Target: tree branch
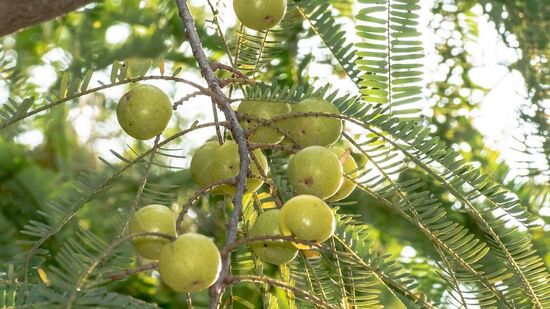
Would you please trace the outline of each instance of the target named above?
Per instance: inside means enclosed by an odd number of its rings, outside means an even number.
[[[75,10],[89,3],[93,2],[93,0],[19,0],[15,1],[9,0],[4,1],[0,1],[0,37],[17,31],[24,28],[52,19]]]
[[[200,68],[201,72],[214,96],[211,97],[224,114],[229,124],[229,128],[238,146],[240,161],[240,169],[237,178],[237,189],[233,201],[234,207],[226,237],[225,247],[229,246],[237,239],[237,233],[238,223],[242,213],[242,199],[245,191],[246,181],[250,161],[246,138],[235,113],[232,109],[229,100],[221,89],[219,80],[215,75],[204,51],[191,14],[189,9],[185,0],[176,0],[180,17],[181,17],[191,48]],[[222,260],[222,268],[220,277],[216,283],[210,288],[210,295],[211,297],[210,308],[217,308],[219,302],[223,293],[225,280],[229,276],[230,268],[230,253]]]
[[[141,266],[133,269],[128,269],[124,271],[118,272],[119,273],[108,274],[107,277],[114,281],[124,279],[135,274],[147,271],[152,270],[158,269],[159,265],[159,263],[155,261]]]

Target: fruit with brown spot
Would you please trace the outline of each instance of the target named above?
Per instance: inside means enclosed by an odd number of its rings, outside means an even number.
[[[142,84],[134,87],[120,98],[117,108],[117,118],[120,125],[127,134],[138,140],[148,140],[162,133],[165,129],[172,115],[172,106],[169,97],[160,89],[154,86]]]
[[[310,146],[296,153],[289,161],[287,170],[288,174],[288,180],[296,194],[307,194],[314,195],[322,199],[326,199],[334,195],[340,188],[343,182],[343,167],[336,154],[325,147],[317,146]]]
[[[286,12],[287,4],[287,0],[234,0],[233,5],[235,13],[242,24],[249,28],[260,31],[269,29],[277,25],[283,18]]]

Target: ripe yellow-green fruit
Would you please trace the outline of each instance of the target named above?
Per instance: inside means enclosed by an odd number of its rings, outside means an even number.
[[[266,240],[253,242],[251,246],[255,253],[262,261],[276,265],[284,264],[290,261],[296,257],[298,250],[290,242],[281,240]],[[262,213],[256,220],[250,231],[249,235],[252,237],[267,236],[278,236],[282,235],[280,231],[280,209],[274,209]]]
[[[340,188],[343,182],[343,167],[337,155],[325,147],[319,146],[311,146],[301,150],[290,159],[287,170],[288,174],[288,180],[296,194],[307,194],[314,195],[322,199],[326,199],[334,195]]]
[[[284,121],[283,127],[287,130],[292,138],[300,145],[304,147],[315,145],[324,146],[329,146],[335,143],[339,138],[343,129],[343,125],[341,120],[336,118],[331,118],[320,116],[300,116],[302,117],[292,118]],[[322,113],[340,115],[339,110],[331,103],[319,98],[310,98],[302,101],[298,104],[292,105],[292,114],[315,113]]]
[[[333,212],[327,204],[322,200],[315,196],[309,195],[300,195],[291,199],[285,203],[281,210],[279,221],[281,233],[286,236],[294,235],[297,239],[317,243],[321,243],[330,238],[335,231],[336,223]],[[308,245],[294,243],[298,249],[308,249]]]
[[[232,141],[228,141],[219,147],[214,155],[212,163],[210,167],[210,174],[214,182],[236,177],[239,173],[240,167],[240,161],[237,142]],[[251,158],[250,166],[249,168],[255,178],[248,178],[246,185],[247,189],[247,192],[254,192],[260,188],[263,182],[260,178],[261,174],[257,166]],[[266,176],[269,171],[267,159],[260,149],[255,149],[253,153]],[[219,187],[226,195],[235,195],[236,187],[232,185],[224,185]]]
[[[192,177],[198,185],[202,188],[206,187],[210,185],[215,182],[212,177],[210,171],[210,167],[213,161],[214,156],[216,152],[220,147],[219,143],[216,141],[209,141],[200,147],[195,153],[191,161],[190,170]],[[223,191],[219,187],[210,191],[211,194],[219,195],[223,195]]]
[[[200,291],[209,287],[218,279],[221,268],[221,260],[220,253],[218,249],[211,239],[203,235],[194,233],[182,234],[178,239],[164,247],[161,252],[159,260],[159,270],[161,279],[168,287],[177,292],[188,293]]]
[[[283,103],[264,101],[244,101],[239,106],[237,111],[244,114],[265,120],[269,120],[275,117],[291,113],[291,107],[289,104]],[[263,126],[256,129],[252,135],[247,139],[254,143],[277,144],[283,140],[284,134],[279,132],[271,126]],[[243,120],[239,122],[244,130],[251,130],[257,127],[259,123],[253,120]],[[281,125],[281,121],[276,123],[272,125]]]
[[[354,177],[357,170],[358,166],[350,151],[340,147],[333,147],[329,150],[336,154],[342,164],[344,174],[349,176]],[[342,185],[335,195],[332,196],[327,200],[331,202],[339,201],[347,197],[352,193],[356,186],[354,182],[344,177]]]
[[[172,106],[169,97],[160,89],[154,86],[142,84],[134,87],[120,98],[117,108],[117,115],[118,121],[123,130],[129,135],[139,140],[148,140],[162,133],[166,127],[172,115]]]
[[[176,237],[176,229],[175,224],[176,218],[174,213],[167,207],[162,205],[153,204],[142,208],[135,212],[130,220],[129,229],[130,235],[133,235],[143,233],[161,233]],[[169,239],[153,236],[144,236],[132,239],[132,245],[138,254],[148,259],[154,260],[158,259],[162,248],[169,243]]]
[[[269,29],[277,25],[283,18],[286,12],[287,2],[286,0],[234,0],[233,3],[235,13],[240,21],[247,27],[256,30],[261,31]]]

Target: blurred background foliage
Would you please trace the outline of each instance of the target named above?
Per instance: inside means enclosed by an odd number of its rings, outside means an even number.
[[[437,61],[437,69],[446,72],[443,78],[430,81],[428,96],[432,105],[426,121],[433,133],[518,195],[521,200],[545,221],[544,228],[533,231],[533,240],[546,263],[550,267],[550,75],[548,62],[550,58],[550,7],[547,0],[436,0],[427,2],[431,11],[429,29],[435,36],[433,55]],[[184,66],[185,70],[194,70],[195,63],[185,42],[182,25],[171,0],[106,0],[92,4],[67,15],[4,37],[0,38],[2,98],[33,95],[40,96],[42,91],[37,74],[47,67],[56,72],[67,70],[78,76],[90,69],[101,71],[117,60],[132,59],[163,59],[167,63]],[[71,111],[89,103],[98,108],[96,123],[106,122],[116,102],[97,93],[91,97],[48,111],[17,127],[6,130],[0,140],[0,265],[4,265],[17,253],[25,249],[13,240],[26,238],[19,232],[28,221],[36,219],[47,201],[63,193],[79,174],[90,169],[103,169],[94,150],[95,140],[107,136],[91,136],[85,142],[79,136],[79,123],[66,120]],[[522,162],[503,161],[498,151],[489,147],[484,136],[473,124],[473,115],[491,90],[477,84],[471,79],[472,57],[466,45],[479,39],[478,19],[487,19],[504,44],[518,54],[517,61],[505,64],[507,69],[522,75],[528,95],[517,111],[517,136],[517,145],[509,145],[524,154]],[[347,212],[357,212],[371,227],[370,231],[377,249],[400,259],[408,264],[429,295],[437,289],[437,276],[425,261],[415,257],[415,251],[424,256],[435,255],[432,245],[412,226],[372,200],[357,189],[350,199],[359,203],[345,207]],[[311,56],[300,53],[300,43],[314,36],[307,26],[297,25],[284,32],[285,49],[274,55],[260,79],[285,83],[304,82]],[[96,199],[80,213],[73,224],[107,238],[116,228],[103,217],[108,210],[124,208],[131,203],[142,175],[137,171],[126,176],[109,194]],[[156,285],[156,280],[147,275],[137,275],[116,283],[114,290],[169,308],[183,306],[185,298]],[[227,61],[223,46],[209,35],[215,31],[208,21],[210,14],[206,5],[194,5],[193,10],[203,42],[212,60]],[[414,170],[400,176],[404,178],[424,178],[455,219],[462,223],[480,238],[484,237],[468,216],[464,216],[446,191],[423,172]],[[187,170],[151,175],[151,183],[177,184],[172,193],[182,202],[195,190]],[[212,207],[209,212],[198,213],[204,226],[189,225],[190,229],[204,230],[221,229],[226,215],[222,208]],[[343,21],[353,18],[353,1],[332,0],[336,17]],[[25,143],[23,135],[30,130],[38,131],[44,136],[38,144]],[[59,247],[71,229],[70,225],[47,244],[52,248]],[[124,41],[109,42],[109,32],[114,29],[128,33]],[[206,295],[200,294],[193,299],[196,305],[207,302]],[[62,76],[57,74],[51,87],[56,88]],[[334,66],[333,73],[344,78],[339,66]],[[131,145],[135,150],[144,149],[144,144]]]

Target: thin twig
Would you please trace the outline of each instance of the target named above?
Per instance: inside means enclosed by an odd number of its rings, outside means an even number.
[[[249,80],[249,77],[245,74],[239,70],[230,66],[220,63],[216,62],[210,65],[213,71],[223,70],[227,71],[240,78],[245,80]]]
[[[187,201],[180,212],[176,221],[176,226],[179,236],[183,231],[181,224],[183,222],[184,216],[189,212],[187,211],[199,201],[201,197],[214,189],[223,185],[236,185],[236,178],[231,179],[227,179],[220,181],[215,182],[211,184],[206,187],[202,188],[198,191],[190,198]]]
[[[221,146],[224,142],[224,135],[222,134],[220,126],[216,126],[215,129],[218,142]],[[213,99],[211,99],[212,110],[214,121],[216,121],[217,122],[219,118],[218,115],[218,110],[216,105]]]
[[[201,91],[196,91],[185,96],[180,99],[173,104],[173,110],[177,110],[178,107],[184,103],[197,96],[205,94]],[[216,119],[215,121],[217,121]]]
[[[149,156],[149,160],[146,163],[145,172],[141,180],[140,185],[137,192],[132,205],[130,213],[124,225],[119,233],[119,238],[125,232],[129,225],[132,217],[138,208],[138,206],[142,196],[148,180],[152,166],[154,158],[156,154],[161,135],[160,134],[156,136],[152,150]]]
[[[229,78],[231,79],[226,79],[220,80],[219,84],[222,89],[228,85],[237,84],[241,85],[244,84],[250,84],[248,85],[255,84],[255,83],[256,82],[250,79],[234,78]]]
[[[115,281],[120,280],[133,275],[139,273],[151,270],[155,270],[159,267],[159,263],[157,262],[152,262],[132,269],[130,269],[116,273],[111,274],[107,275],[111,280]]]
[[[294,145],[276,144],[277,145],[272,144],[254,143],[250,143],[248,148],[252,151],[256,149],[268,149],[286,151],[292,153],[297,153],[300,149],[300,148]]]

